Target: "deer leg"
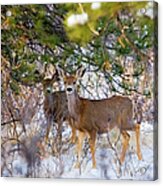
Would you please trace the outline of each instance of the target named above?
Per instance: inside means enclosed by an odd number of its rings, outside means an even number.
[[[47,128],[45,139],[46,143],[48,142],[48,138],[50,129],[50,127],[51,129],[50,124]]]
[[[122,152],[120,159],[121,165],[124,161],[127,149],[129,144],[130,136],[127,132],[128,131],[123,131],[121,132],[123,137],[123,143],[122,141],[123,145]]]
[[[56,143],[57,147],[58,145],[57,150],[59,157],[61,154],[62,140],[62,122],[64,121],[57,120],[58,125],[57,134],[57,145]]]
[[[84,133],[79,131],[78,138],[77,146],[76,146],[77,160],[75,167],[76,168],[80,168],[80,162],[82,151],[82,147],[85,136],[85,134]]]
[[[51,119],[49,117],[47,120],[47,128],[46,133],[45,140],[46,144],[48,142],[48,138],[51,127]]]
[[[76,139],[76,129],[73,127],[71,127],[72,132],[71,139],[71,143],[75,143]]]
[[[90,141],[89,141],[91,153],[92,155],[92,168],[96,168],[96,164],[95,155],[95,148],[96,136],[96,132],[92,132],[90,135]]]
[[[69,126],[71,127],[71,131],[72,131],[70,142],[73,143],[75,143],[76,139],[76,129],[74,127],[74,122],[75,122],[72,118],[68,117]]]
[[[138,159],[141,160],[142,159],[142,155],[140,147],[140,124],[136,124],[135,127],[136,138],[137,152]]]

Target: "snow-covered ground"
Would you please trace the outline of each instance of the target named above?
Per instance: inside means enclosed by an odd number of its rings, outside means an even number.
[[[130,132],[131,137],[130,144],[129,148],[127,152],[125,161],[122,166],[118,163],[118,159],[115,154],[116,153],[120,156],[121,148],[121,141],[120,139],[115,148],[116,152],[110,147],[105,134],[97,137],[96,150],[96,154],[97,168],[92,170],[92,163],[91,156],[87,140],[86,139],[83,147],[89,150],[85,151],[83,150],[81,165],[80,169],[74,168],[75,163],[76,159],[75,150],[75,145],[72,145],[67,141],[71,134],[70,128],[65,125],[63,135],[64,146],[66,150],[62,153],[60,157],[56,157],[52,155],[50,151],[48,153],[48,146],[47,148],[46,157],[40,160],[40,163],[36,164],[35,168],[35,174],[32,175],[37,177],[68,178],[78,178],[101,179],[123,179],[146,180],[153,180],[153,171],[154,166],[153,157],[153,128],[151,124],[146,123],[142,123],[141,132],[141,147],[143,158],[140,162],[138,159],[136,153],[135,135],[134,132]],[[26,177],[28,170],[28,165],[26,159],[21,154],[15,153],[14,157],[7,160],[8,168],[13,170],[12,176],[19,177]],[[113,130],[110,134],[110,139],[113,143],[116,137],[117,139],[116,133],[118,136],[118,129]],[[2,174],[4,176],[10,176],[8,170],[4,170]]]

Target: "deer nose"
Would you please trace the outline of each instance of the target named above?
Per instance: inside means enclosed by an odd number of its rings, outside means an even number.
[[[68,92],[72,92],[73,89],[70,87],[68,87],[67,90]]]

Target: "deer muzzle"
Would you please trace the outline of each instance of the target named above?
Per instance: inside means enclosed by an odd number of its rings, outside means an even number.
[[[69,94],[73,93],[73,87],[69,86],[66,88],[66,92]]]

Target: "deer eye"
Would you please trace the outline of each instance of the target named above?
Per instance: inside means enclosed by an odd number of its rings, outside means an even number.
[[[74,80],[73,84],[75,85],[76,83]]]

